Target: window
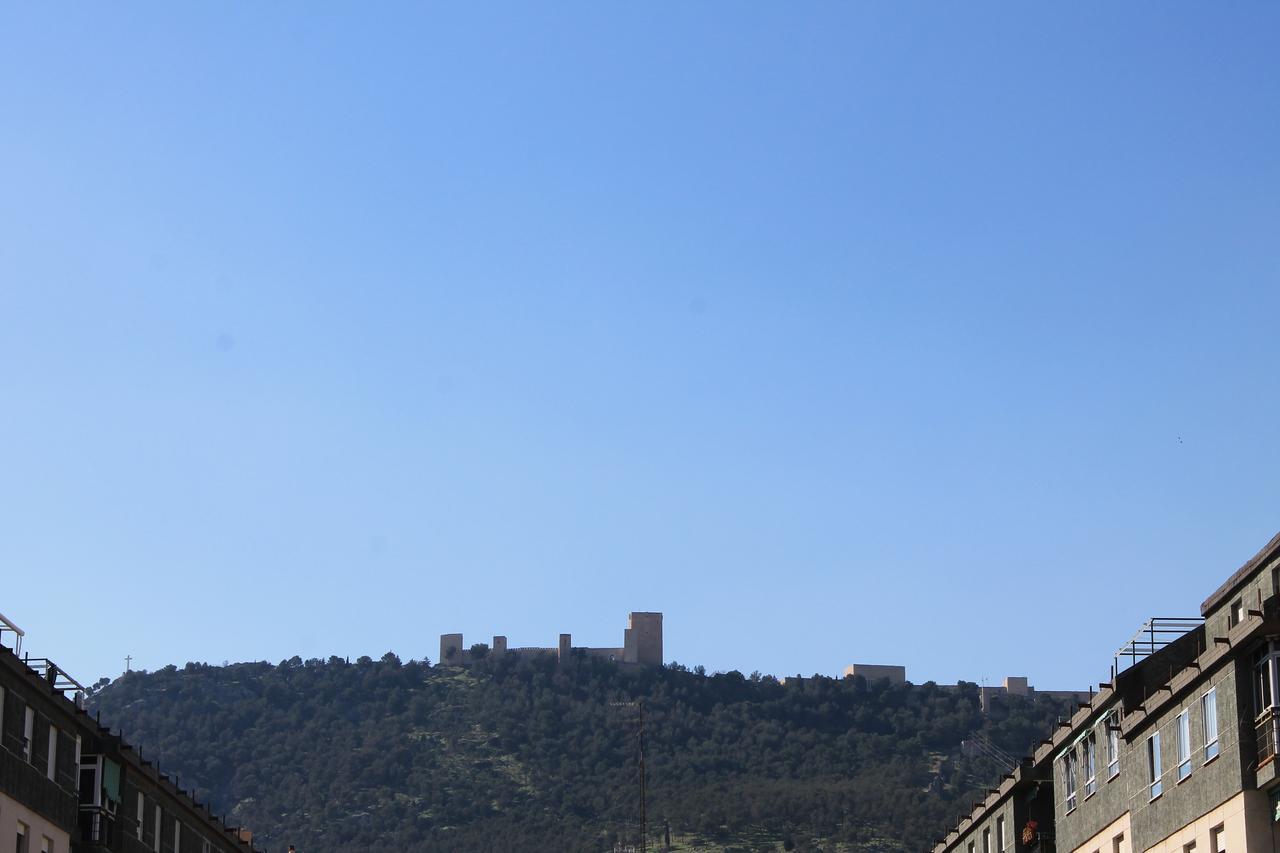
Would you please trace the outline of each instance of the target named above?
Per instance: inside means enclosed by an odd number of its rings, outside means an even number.
[[[1204,758],[1206,762],[1216,757],[1219,753],[1217,716],[1216,705],[1216,688],[1211,688],[1201,699],[1203,737],[1204,743]]]
[[[1069,813],[1077,807],[1077,760],[1076,753],[1073,748],[1063,757],[1063,763],[1066,792],[1066,812]]]
[[[181,823],[175,819],[174,828],[173,850],[177,851],[181,851]]]
[[[154,814],[154,822],[155,830],[153,836],[153,851],[159,853],[161,846],[162,818],[162,811],[160,805],[156,804]]]
[[[58,742],[58,730],[56,726],[50,725],[48,733],[48,743],[46,769],[47,778],[51,780],[55,780],[56,772],[56,761]]]
[[[990,829],[988,828],[983,830],[982,839],[982,847],[983,853],[992,853],[990,845]]]
[[[975,842],[969,842],[967,849],[969,853],[975,853]]]
[[[143,793],[138,792],[137,797],[137,814],[136,818],[137,824],[137,839],[142,840],[144,836],[145,812],[145,799]]]
[[[1244,613],[1242,599],[1238,599],[1230,605],[1229,618],[1229,627],[1233,627],[1239,624],[1243,619]]]
[[[1108,718],[1106,722],[1107,740],[1107,771],[1109,780],[1118,775],[1119,771],[1119,739],[1118,720],[1114,716]]]
[[[1006,844],[1005,827],[1004,816],[999,816],[996,821],[996,832],[997,850],[1001,853],[1004,851]]]
[[[54,843],[52,839],[46,836],[42,836],[41,853],[54,853]]]
[[[1277,651],[1269,646],[1264,646],[1256,655],[1254,661],[1254,691],[1255,713],[1260,716],[1269,710],[1273,708],[1275,693],[1274,687],[1276,667]]]
[[[25,708],[24,730],[23,759],[30,762],[32,755],[34,732],[34,709],[29,706]]]
[[[1162,794],[1162,785],[1161,781],[1162,769],[1160,749],[1160,735],[1158,731],[1147,739],[1147,754],[1150,783],[1149,792],[1150,799],[1154,799]]]
[[[1183,853],[1194,853],[1196,848],[1196,844],[1194,840],[1193,840],[1183,845]]]
[[[1086,798],[1095,793],[1097,788],[1096,777],[1096,736],[1092,731],[1084,741],[1084,770],[1085,782],[1084,789]]]
[[[1178,763],[1177,768],[1177,778],[1180,782],[1191,774],[1191,759],[1189,710],[1185,710],[1176,717],[1176,739]]]
[[[19,820],[16,825],[16,832],[15,853],[29,853],[28,842],[28,837],[29,827]]]
[[[1225,853],[1226,847],[1224,825],[1220,824],[1210,829],[1210,850],[1214,853]]]
[[[1124,845],[1124,836],[1122,832],[1113,838],[1112,847],[1113,853],[1121,853]]]

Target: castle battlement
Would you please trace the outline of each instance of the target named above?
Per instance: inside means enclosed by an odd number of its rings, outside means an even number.
[[[662,612],[631,612],[625,629],[622,647],[573,647],[571,634],[560,634],[555,647],[508,647],[507,636],[495,635],[487,654],[554,655],[563,660],[575,652],[620,663],[660,666],[663,661]],[[473,662],[474,654],[464,643],[463,633],[441,634],[439,664],[449,666],[466,666]]]

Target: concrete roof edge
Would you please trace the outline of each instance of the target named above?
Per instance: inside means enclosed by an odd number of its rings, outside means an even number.
[[[1231,575],[1218,589],[1201,603],[1201,615],[1203,616],[1220,605],[1224,601],[1254,572],[1273,557],[1280,555],[1280,532],[1277,532],[1268,543]]]

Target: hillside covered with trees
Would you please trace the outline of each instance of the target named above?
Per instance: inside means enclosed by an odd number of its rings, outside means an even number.
[[[961,745],[978,734],[1013,755],[1023,755],[1067,708],[1048,699],[1008,699],[987,716],[980,712],[976,686],[904,685],[822,677],[778,679],[734,672],[710,675],[674,664],[661,668],[624,668],[584,657],[561,667],[554,658],[489,657],[467,671],[402,660],[389,653],[380,660],[300,660],[215,666],[196,664],[128,674],[97,691],[90,704],[111,725],[232,823],[252,827],[259,847],[274,852],[292,843],[303,853],[383,849],[435,851],[600,851],[634,849],[639,832],[638,717],[644,703],[649,849],[709,850],[924,850],[1005,768]]]

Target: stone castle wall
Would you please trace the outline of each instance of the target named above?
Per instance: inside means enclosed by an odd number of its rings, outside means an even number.
[[[624,644],[620,647],[574,647],[571,634],[560,634],[555,647],[508,647],[507,636],[495,635],[488,654],[554,655],[564,659],[575,653],[620,663],[662,666],[663,660],[662,612],[634,612],[629,614],[628,627],[624,629]],[[469,666],[473,661],[473,655],[460,632],[440,635],[440,653],[437,663],[447,666]]]

